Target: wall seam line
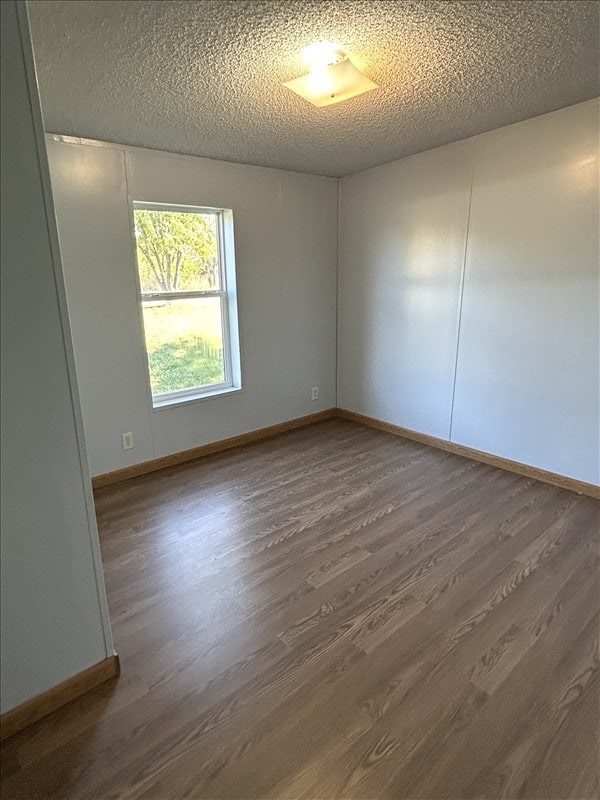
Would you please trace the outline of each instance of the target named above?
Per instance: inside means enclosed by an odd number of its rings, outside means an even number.
[[[154,411],[150,377],[150,371],[146,345],[143,317],[143,310],[141,302],[141,293],[140,276],[137,258],[137,246],[135,242],[135,220],[133,203],[135,199],[131,191],[131,166],[127,150],[123,147],[118,149],[122,162],[125,185],[125,191],[127,199],[127,207],[130,237],[131,257],[131,264],[133,268],[138,312],[138,318],[141,329],[142,355],[145,374],[147,378],[146,393],[146,408],[152,453],[155,460],[158,456],[155,441],[154,420],[153,411]]]
[[[476,137],[473,142],[471,162],[471,169],[469,195],[463,251],[463,261],[462,266],[459,299],[458,319],[456,341],[456,346],[450,415],[450,420],[448,442],[452,441],[458,366],[460,341],[462,324],[463,307],[466,271],[467,260],[469,244],[469,237],[471,218],[473,190],[475,162],[475,157],[478,141],[478,137]]]
[[[282,363],[287,362],[288,367],[292,363],[291,359],[286,359],[286,351],[289,346],[289,342],[284,334],[284,330],[287,333],[285,322],[284,305],[284,294],[285,290],[284,271],[286,262],[285,255],[285,241],[287,234],[287,226],[284,232],[284,221],[283,204],[284,188],[281,174],[277,174],[277,273],[278,277],[279,337],[279,357]],[[286,418],[289,418],[289,408],[285,413]],[[303,404],[307,400],[303,398]]]
[[[336,283],[335,289],[336,293],[335,320],[335,355],[334,406],[338,407],[339,362],[339,328],[340,306],[340,251],[341,229],[341,199],[342,179],[338,176],[337,181],[336,206]]]

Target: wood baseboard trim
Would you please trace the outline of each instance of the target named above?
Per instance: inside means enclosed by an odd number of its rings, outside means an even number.
[[[92,479],[92,488],[97,489],[163,469],[264,440],[285,432],[337,417],[352,421],[483,463],[598,499],[600,499],[600,487],[595,485],[508,459],[389,423],[355,412],[340,408],[331,408],[323,411],[270,426],[163,457],[97,476]]]
[[[398,426],[358,413],[338,408],[338,416],[345,419],[352,421],[455,454],[524,476],[595,498],[600,499],[600,487],[595,485],[518,462],[435,437]]]
[[[96,489],[173,466],[192,461],[231,449],[245,446],[252,443],[269,438],[288,431],[320,422],[337,416],[337,411],[334,407],[320,412],[286,421],[275,425],[262,428],[243,434],[214,442],[167,456],[137,464],[130,467],[99,475],[92,478],[92,488]]]
[[[119,659],[117,655],[113,655],[95,664],[58,685],[5,713],[0,718],[0,741],[7,739],[56,710],[101,684],[119,675],[120,671]]]

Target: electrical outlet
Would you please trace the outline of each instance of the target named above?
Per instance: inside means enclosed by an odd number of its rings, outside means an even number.
[[[319,388],[320,387],[316,386],[311,388],[311,400],[314,401],[318,399],[319,395]]]
[[[122,444],[123,450],[128,450],[134,448],[134,437],[132,432],[121,433],[122,440]]]

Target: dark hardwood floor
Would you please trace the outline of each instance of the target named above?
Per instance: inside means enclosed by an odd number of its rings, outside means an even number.
[[[599,792],[598,625],[598,503],[591,499],[342,420],[331,420],[248,447],[99,490],[97,508],[112,621],[123,674],[9,740],[4,748],[3,798],[146,798],[157,800],[236,798],[362,798],[527,798],[593,800]]]

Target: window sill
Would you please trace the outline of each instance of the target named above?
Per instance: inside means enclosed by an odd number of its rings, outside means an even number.
[[[217,390],[210,392],[205,392],[195,395],[158,401],[153,404],[153,411],[158,412],[177,407],[185,406],[191,403],[195,403],[241,392],[243,390],[239,387],[229,387]]]

